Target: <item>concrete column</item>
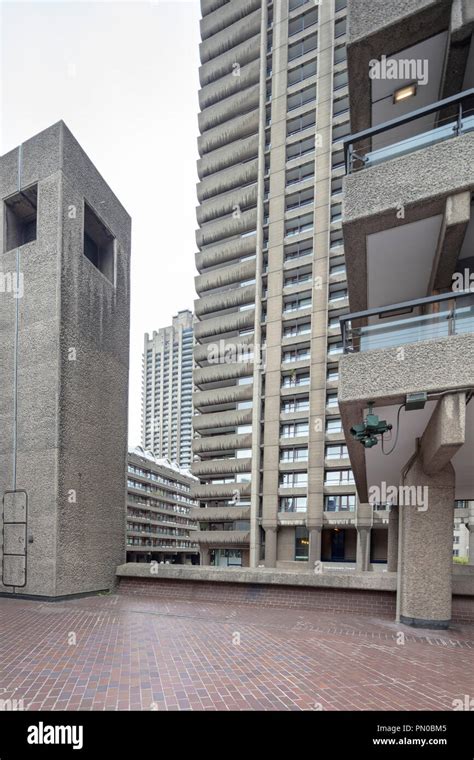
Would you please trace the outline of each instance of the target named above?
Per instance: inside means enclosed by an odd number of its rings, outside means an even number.
[[[397,506],[392,505],[390,508],[389,517],[388,533],[387,556],[387,572],[397,572],[398,560],[398,547],[399,525],[399,514]]]
[[[313,527],[309,529],[309,564],[310,570],[314,569],[315,564],[321,560],[321,549],[322,527]]]
[[[277,528],[273,526],[274,527],[265,527],[265,567],[276,567],[277,549]]]
[[[356,571],[368,571],[370,567],[370,544],[371,528],[367,527],[357,526],[357,542],[356,565]]]
[[[452,578],[453,569],[452,554],[455,487],[455,474],[453,466],[449,463],[435,473],[429,475],[423,470],[422,458],[419,454],[411,461],[400,490],[399,505],[399,540],[397,609],[401,623],[421,628],[448,628],[451,617]]]
[[[468,522],[467,526],[469,531],[469,546],[468,565],[474,565],[474,501],[470,501],[469,503]]]
[[[210,553],[209,548],[204,547],[200,547],[200,565],[205,566],[209,566],[210,564]]]

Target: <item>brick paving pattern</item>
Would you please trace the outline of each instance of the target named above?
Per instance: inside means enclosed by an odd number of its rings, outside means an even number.
[[[217,602],[156,599],[120,593],[52,603],[0,598],[0,699],[23,700],[24,709],[83,710],[433,710],[452,709],[453,700],[472,693],[474,670],[474,625],[457,623],[449,632],[413,631],[384,618],[306,609],[263,607]]]

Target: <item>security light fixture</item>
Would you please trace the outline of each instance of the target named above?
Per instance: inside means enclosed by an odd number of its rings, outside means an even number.
[[[373,403],[368,403],[369,411],[364,422],[353,426],[350,430],[352,436],[366,448],[371,448],[376,445],[378,442],[377,436],[381,436],[386,432],[392,429],[392,425],[387,423],[385,420],[379,420],[379,417],[373,413]]]
[[[416,95],[417,88],[415,83],[402,87],[395,91],[393,95],[393,103],[395,104],[405,100]]]

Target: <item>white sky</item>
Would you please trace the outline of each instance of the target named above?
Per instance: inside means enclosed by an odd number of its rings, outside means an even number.
[[[193,309],[195,264],[195,230],[198,88],[200,7],[198,0],[160,0],[121,2],[114,0],[57,0],[53,2],[13,0],[0,0],[0,34],[1,56],[0,83],[0,156],[62,118],[132,217],[132,260],[129,442],[132,446],[140,442],[141,362],[144,333],[172,323],[171,316],[181,309]]]

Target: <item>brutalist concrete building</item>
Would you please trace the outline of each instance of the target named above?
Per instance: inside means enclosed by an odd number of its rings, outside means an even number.
[[[64,123],[60,121],[0,158],[0,252],[2,273],[22,285],[21,298],[6,289],[0,295],[0,382],[1,386],[0,477],[2,536],[0,592],[50,597],[98,591],[113,586],[115,569],[125,556],[125,488],[129,335],[129,278],[131,219]]]
[[[196,537],[198,524],[191,514],[197,503],[190,496],[191,488],[195,480],[188,470],[166,459],[158,459],[153,452],[137,447],[128,452],[127,501],[127,562],[156,562],[176,564],[198,564],[199,549]]]
[[[158,458],[167,458],[178,463],[182,468],[189,468],[192,456],[191,447],[192,440],[193,344],[193,314],[188,310],[183,310],[173,317],[171,325],[153,332],[152,337],[145,333],[142,369],[142,445],[144,449],[153,451]]]
[[[382,508],[360,514],[338,406],[338,364],[342,349],[339,319],[348,309],[341,212],[344,165],[343,138],[350,133],[346,51],[346,0],[328,0],[319,4],[305,0],[226,2],[222,0],[202,0],[199,138],[197,263],[195,345],[193,473],[201,480],[193,492],[203,508],[199,512],[201,556],[203,564],[281,567],[307,569],[320,562],[333,566],[376,568],[386,561],[388,512]],[[361,543],[368,520],[372,526],[369,555]]]
[[[470,563],[474,563],[473,457],[474,443],[474,223],[473,202],[474,180],[474,5],[467,0],[395,0],[389,4],[375,0],[351,0],[349,14],[348,67],[352,134],[345,140],[346,166],[343,224],[350,311],[342,320],[344,354],[340,364],[339,406],[360,503],[370,515],[370,500],[389,493],[388,570],[398,573],[398,620],[415,626],[448,627],[451,616],[454,501],[466,512],[470,533]],[[363,542],[368,552],[370,524]]]

